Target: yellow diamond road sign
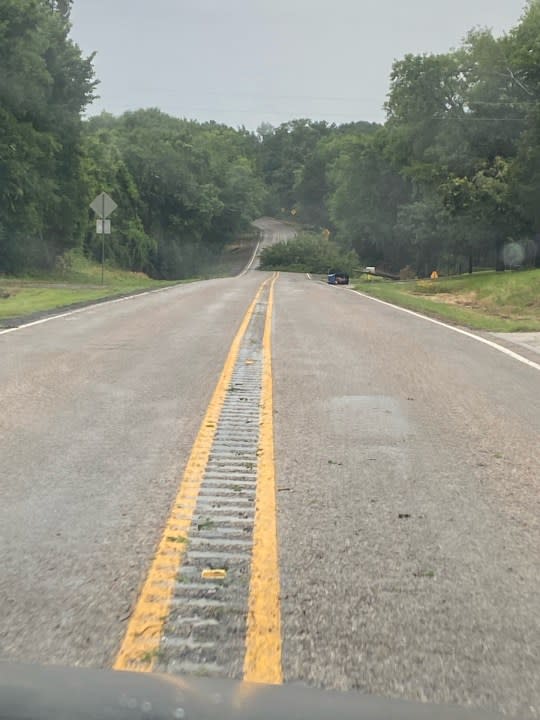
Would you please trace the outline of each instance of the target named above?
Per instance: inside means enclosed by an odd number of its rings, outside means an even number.
[[[111,197],[107,193],[103,192],[99,195],[98,195],[90,205],[90,207],[100,219],[106,219],[112,214],[117,207],[117,205]]]

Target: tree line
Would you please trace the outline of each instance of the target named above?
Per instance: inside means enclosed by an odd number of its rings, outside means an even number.
[[[277,127],[263,125],[255,132],[172,117],[156,109],[137,110],[118,117],[106,114],[84,120],[84,112],[98,92],[92,57],[85,57],[70,37],[70,0],[0,0],[0,273],[15,273],[53,266],[59,256],[74,247],[96,259],[100,252],[89,202],[105,189],[119,204],[107,242],[107,258],[118,266],[169,279],[193,274],[262,213],[296,219],[305,228],[330,231],[330,241],[346,253],[353,249],[364,264],[378,265],[394,273],[407,267],[419,275],[438,269],[454,273],[474,267],[540,265],[540,0],[530,0],[518,25],[498,39],[487,30],[472,30],[458,49],[440,55],[409,55],[393,64],[384,125],[361,122],[338,125],[298,118]]]
[[[113,219],[113,233],[107,239],[107,258],[118,266],[166,278],[182,277],[194,273],[230,239],[245,231],[251,220],[262,213],[265,189],[257,167],[257,136],[242,129],[237,130],[214,123],[200,123],[171,117],[155,109],[141,110],[116,117],[106,114],[83,121],[84,111],[95,97],[97,85],[91,57],[85,57],[70,38],[70,0],[0,0],[0,272],[13,273],[54,266],[56,259],[71,248],[79,248],[89,257],[100,257],[93,216],[88,205],[101,190],[109,193],[119,205]]]
[[[540,267],[540,42],[540,0],[529,0],[518,25],[499,39],[486,29],[471,30],[459,48],[446,54],[409,55],[393,64],[386,104],[386,122],[381,127],[359,123],[339,127],[299,120],[263,133],[262,172],[276,210],[292,206],[297,219],[329,228],[343,249],[353,247],[364,264],[379,266],[394,272],[407,268],[423,276],[435,268],[443,272],[458,272],[476,267],[512,268],[531,264]]]

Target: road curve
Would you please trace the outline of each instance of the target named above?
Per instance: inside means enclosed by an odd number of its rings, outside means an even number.
[[[268,217],[263,217],[253,222],[253,225],[258,228],[261,234],[259,246],[258,247],[256,260],[253,264],[253,269],[259,269],[260,252],[265,248],[280,242],[285,242],[293,238],[298,233],[294,225],[287,223]]]
[[[540,449],[540,385],[538,372],[470,339],[339,288],[332,288],[297,275],[281,274],[275,285],[272,336],[273,401],[283,680],[432,702],[447,702],[501,710],[514,717],[539,717],[540,709],[540,555]],[[111,667],[162,533],[200,425],[241,320],[267,273],[249,272],[239,278],[195,283],[114,304],[104,305],[0,337],[0,432],[1,438],[0,571],[0,660]],[[247,347],[263,332],[256,314]]]

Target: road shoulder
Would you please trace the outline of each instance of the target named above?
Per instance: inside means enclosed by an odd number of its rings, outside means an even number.
[[[474,330],[443,320],[373,296],[363,292],[353,287],[348,287],[348,291],[373,302],[378,303],[438,325],[471,338],[487,345],[535,369],[540,370],[540,352],[535,349],[540,346],[540,333],[494,333],[486,331]],[[327,286],[338,292],[344,289],[334,286]],[[520,337],[518,342],[512,339],[516,336],[526,336],[526,340]],[[323,285],[328,285],[321,279],[315,281]]]
[[[67,314],[71,312],[89,307],[108,303],[112,301],[124,300],[141,295],[167,290],[180,284],[176,282],[167,285],[150,289],[146,288],[123,293],[113,293],[97,299],[85,300],[58,306],[44,310],[0,319],[0,333],[5,330],[11,330],[43,320]],[[195,280],[186,282],[197,282]]]

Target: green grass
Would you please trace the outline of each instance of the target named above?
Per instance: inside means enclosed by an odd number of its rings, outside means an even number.
[[[154,289],[172,284],[172,281],[156,281],[141,273],[131,272],[105,267],[104,284],[101,286],[101,266],[75,253],[70,253],[64,271],[57,271],[15,278],[11,277],[0,277],[0,319],[19,317],[52,310],[79,303],[127,294],[137,291]]]
[[[378,298],[419,312],[472,328],[499,332],[540,331],[540,270],[498,273],[491,271],[449,278],[396,282],[372,278],[368,280],[366,276],[354,280],[353,286],[357,289]]]

